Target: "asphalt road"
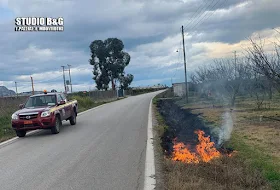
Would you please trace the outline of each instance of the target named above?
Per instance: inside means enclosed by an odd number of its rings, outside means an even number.
[[[128,98],[107,104],[101,107],[82,114],[77,119],[77,125],[71,126],[68,122],[64,123],[60,133],[56,135],[52,135],[48,129],[19,139],[11,144],[0,148],[0,189],[5,190],[9,189],[13,190],[17,189],[26,190],[64,189],[62,190],[79,189],[126,190],[143,189],[144,182],[145,160],[147,133],[147,125],[150,100],[157,92]]]

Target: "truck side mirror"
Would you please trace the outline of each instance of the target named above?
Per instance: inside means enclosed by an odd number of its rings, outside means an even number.
[[[23,109],[24,108],[24,104],[20,104],[19,107],[19,109]]]
[[[64,100],[61,100],[58,105],[62,105],[66,103]]]

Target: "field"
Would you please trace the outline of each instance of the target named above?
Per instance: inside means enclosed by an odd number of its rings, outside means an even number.
[[[272,100],[265,103],[262,109],[256,109],[255,102],[251,97],[238,97],[235,107],[232,109],[217,102],[210,98],[206,98],[190,97],[190,104],[185,104],[184,100],[174,100],[174,103],[185,110],[185,115],[190,114],[192,118],[186,123],[191,123],[193,119],[198,120],[205,124],[209,129],[209,131],[213,131],[223,125],[222,116],[226,111],[230,112],[233,119],[233,129],[230,140],[225,143],[226,147],[231,148],[237,151],[232,157],[223,156],[208,163],[189,164],[173,161],[166,155],[166,131],[174,127],[173,123],[176,123],[175,127],[184,121],[173,121],[164,114],[160,109],[164,109],[160,104],[158,98],[154,100],[155,113],[157,121],[155,128],[159,137],[157,139],[163,159],[164,186],[168,189],[263,189],[280,189],[280,144],[280,123],[279,119],[280,109],[279,97],[275,95]]]

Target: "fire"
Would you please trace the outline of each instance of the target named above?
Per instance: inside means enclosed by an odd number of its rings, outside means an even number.
[[[196,155],[196,154],[190,152],[186,146],[185,147],[184,143],[176,143],[173,147],[174,151],[173,153],[173,157],[172,159],[176,161],[181,161],[187,163],[199,163],[199,160],[197,156]]]
[[[196,152],[192,152],[187,148],[185,144],[181,142],[177,143],[175,138],[174,142],[172,160],[177,161],[179,161],[187,163],[198,163],[202,161],[204,162],[208,162],[213,159],[219,157],[220,157],[221,153],[214,147],[214,142],[211,142],[209,136],[205,137],[204,135],[205,135],[204,131],[199,130],[194,132],[198,135],[198,138],[199,142],[196,146]]]
[[[203,162],[208,162],[214,158],[216,158],[220,156],[220,152],[216,150],[217,149],[213,146],[215,145],[214,142],[212,142],[211,143],[209,135],[208,137],[204,137],[205,133],[203,131],[199,130],[195,132],[198,136],[199,143],[200,144],[196,145],[196,150],[197,152],[200,156]]]

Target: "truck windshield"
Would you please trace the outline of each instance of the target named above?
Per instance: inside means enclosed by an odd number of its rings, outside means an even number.
[[[30,97],[26,103],[25,106],[26,108],[31,107],[37,107],[52,106],[56,105],[56,96],[54,95],[43,95],[45,96],[40,96]]]

